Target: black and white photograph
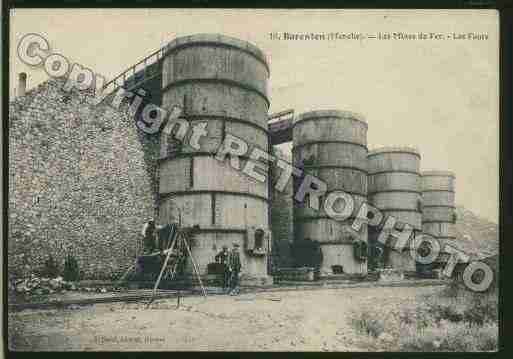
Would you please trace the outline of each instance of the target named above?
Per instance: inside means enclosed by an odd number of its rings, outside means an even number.
[[[8,53],[8,116],[5,121],[7,201],[5,250],[7,346],[13,352],[54,351],[170,352],[177,351],[257,352],[497,352],[499,343],[499,12],[491,9],[216,9],[194,8],[10,8]]]

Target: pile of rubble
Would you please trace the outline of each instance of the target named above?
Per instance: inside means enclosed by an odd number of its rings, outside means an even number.
[[[64,281],[62,277],[52,278],[40,278],[32,274],[29,278],[19,279],[14,281],[12,285],[14,290],[20,294],[33,294],[37,295],[50,294],[64,290],[77,290],[76,285],[71,282]]]
[[[107,288],[86,288],[78,287],[75,283],[66,281],[62,277],[50,278],[40,278],[32,274],[29,278],[15,280],[10,286],[12,290],[19,294],[36,295],[41,295],[57,293],[67,291],[79,291],[94,292],[107,293]]]
[[[396,281],[403,280],[405,279],[404,272],[403,270],[395,268],[382,268],[377,270],[378,276],[378,280],[381,281]]]

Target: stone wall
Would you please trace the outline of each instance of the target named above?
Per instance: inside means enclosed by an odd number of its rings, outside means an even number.
[[[128,115],[105,104],[95,105],[90,104],[91,94],[83,91],[65,92],[62,88],[62,81],[50,80],[11,102],[9,109],[9,193],[8,259],[9,275],[16,276],[39,270],[50,254],[56,259],[61,269],[64,263],[64,254],[69,251],[76,256],[83,279],[114,279],[131,265],[140,245],[140,231],[143,224],[149,217],[153,217],[156,204],[156,182],[154,178],[156,150],[158,146],[158,139],[140,132]]]

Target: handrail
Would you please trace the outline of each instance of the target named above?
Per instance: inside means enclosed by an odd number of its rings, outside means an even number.
[[[146,76],[146,69],[150,66],[156,63],[161,59],[161,55],[165,50],[168,46],[167,44],[159,49],[153,52],[149,55],[140,60],[126,69],[104,85],[103,86],[103,91],[112,85],[114,85],[111,91],[107,91],[108,93],[112,92],[118,88],[124,86],[126,82],[126,76],[129,71],[132,71],[132,76],[135,77],[136,72],[135,70],[138,65],[144,63],[144,67],[137,72],[143,72],[143,82]],[[294,115],[294,109],[288,109],[269,115],[268,117],[268,121],[279,119],[287,115]],[[154,57],[156,57],[156,61],[148,62],[149,58],[150,59]],[[118,84],[118,80],[122,78],[122,84]],[[279,126],[278,124],[274,126]]]
[[[155,51],[150,54],[129,67],[122,72],[111,80],[106,83],[103,87],[104,90],[114,84],[112,91],[119,87],[122,87],[126,81],[126,76],[129,71],[133,71],[132,77],[135,73],[135,68],[140,64],[144,63],[144,68],[143,66],[142,70],[145,76],[146,72],[146,68],[156,63],[160,60],[162,54],[167,45]],[[156,57],[156,61],[148,62],[149,59]],[[119,85],[118,80],[122,78],[123,84]]]
[[[294,112],[294,110],[293,109],[290,109],[286,110],[271,114],[268,117],[268,121],[270,121],[276,119],[276,118],[280,118],[286,115],[293,114]]]

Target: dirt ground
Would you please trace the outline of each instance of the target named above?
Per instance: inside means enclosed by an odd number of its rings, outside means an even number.
[[[176,299],[156,300],[148,310],[143,303],[114,303],[55,310],[27,310],[9,314],[9,326],[10,348],[16,350],[33,350],[154,351],[223,351],[365,351],[370,349],[362,347],[361,336],[351,324],[352,313],[363,307],[370,306],[379,307],[386,311],[398,306],[416,307],[421,295],[434,293],[441,290],[441,286],[431,287],[388,287],[332,289],[246,294],[234,297],[228,296],[192,297],[182,298],[180,308],[176,310]]]

